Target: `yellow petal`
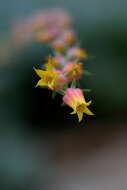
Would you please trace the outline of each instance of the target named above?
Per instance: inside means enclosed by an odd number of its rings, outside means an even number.
[[[47,71],[53,71],[53,65],[50,64],[52,63],[49,63],[45,64],[45,67]]]
[[[76,113],[75,109],[74,111],[70,113],[71,115],[76,114]]]
[[[36,69],[34,68],[35,71],[40,78],[44,78],[43,77],[45,73],[45,71],[38,69]]]
[[[89,102],[85,102],[86,107],[87,106],[91,105],[92,101],[91,99]]]
[[[53,90],[54,89],[54,85],[52,83],[48,83],[48,85],[47,86],[51,89]]]
[[[86,107],[85,107],[83,112],[87,114],[88,115],[95,115]]]
[[[78,117],[79,121],[80,123],[83,117],[83,112],[77,112]]]
[[[39,86],[47,86],[47,85],[42,79],[40,80],[39,80],[36,86],[36,87]]]

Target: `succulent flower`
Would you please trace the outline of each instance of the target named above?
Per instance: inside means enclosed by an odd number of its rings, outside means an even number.
[[[66,84],[66,79],[60,72],[45,70],[35,69],[35,71],[40,78],[41,78],[38,82],[36,86],[36,87],[39,86],[43,86],[48,88],[52,90],[59,90],[63,89],[65,82]]]
[[[48,61],[45,65],[45,69],[48,70],[52,71],[55,70],[55,71],[58,70],[62,69],[62,65],[60,61],[54,57],[50,56],[48,57]]]
[[[72,48],[68,50],[68,56],[74,59],[81,59],[88,58],[88,54],[87,53],[84,49],[77,47],[72,47]]]
[[[81,121],[83,117],[83,113],[87,114],[88,115],[94,115],[88,108],[88,107],[91,103],[92,102],[91,100],[88,102],[86,102],[85,98],[81,89],[77,88],[68,88],[66,91],[64,96],[63,97],[63,102],[69,106],[73,109],[73,112],[70,114],[77,114],[78,116],[79,122]]]
[[[74,81],[72,80],[77,80],[81,79],[83,71],[82,64],[83,63],[77,63],[70,62],[66,63],[66,64],[63,70],[63,71],[65,74],[69,82]]]

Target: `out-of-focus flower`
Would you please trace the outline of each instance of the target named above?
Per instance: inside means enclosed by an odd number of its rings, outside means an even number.
[[[34,16],[34,23],[38,23],[38,24],[43,26],[45,27],[54,26],[54,25],[61,28],[62,26],[62,28],[66,28],[70,27],[70,25],[72,22],[72,20],[69,14],[63,10],[59,9],[48,9],[50,10],[46,10],[42,12],[38,13]]]
[[[88,54],[87,53],[84,49],[77,47],[72,47],[72,48],[68,50],[68,54],[67,55],[72,58],[77,59],[79,59],[82,58],[80,59],[84,58],[88,58]]]
[[[58,61],[60,60],[58,60],[54,57],[49,56],[48,59],[48,61],[45,65],[46,70],[53,71],[54,70],[58,70],[62,69],[62,64]]]
[[[64,39],[59,38],[55,40],[51,43],[51,46],[58,52],[63,53],[65,51],[66,45],[65,41],[62,40]]]
[[[79,63],[67,62],[63,70],[63,71],[65,74],[69,82],[75,80],[79,80],[81,77],[83,72],[82,63]]]
[[[36,35],[37,40],[40,42],[41,42],[45,43],[50,42],[56,39],[56,38],[59,34],[60,31],[59,30],[57,27],[50,27],[52,28],[45,29],[41,31],[39,31]]]
[[[63,67],[66,63],[66,57],[60,54],[56,55],[54,56],[56,57],[54,57],[57,62],[59,62]]]
[[[58,9],[50,9],[52,10],[41,11],[43,12],[38,12],[35,14],[31,16],[17,22],[18,23],[13,24],[11,32],[12,32],[12,36],[15,43],[20,44],[28,43],[29,42],[36,39],[40,41],[41,42],[48,42],[52,40],[55,40],[56,37],[61,36],[61,35],[63,32],[63,30],[70,28],[71,20],[71,19],[70,15],[62,10]]]
[[[36,38],[38,42],[41,42],[46,43],[51,41],[52,39],[52,35],[51,34],[44,31],[40,31],[42,32],[38,32],[36,35]]]
[[[66,28],[70,27],[70,26],[72,22],[72,20],[69,14],[66,12],[60,9],[54,9],[51,14],[51,16],[54,20],[55,25],[60,26],[58,27]]]
[[[67,49],[69,45],[70,46],[75,43],[76,39],[76,36],[73,30],[69,29],[68,30],[64,30],[61,32],[60,33],[58,37],[58,38],[55,39],[51,44],[52,47],[57,51],[61,53],[65,52],[66,51],[66,47]]]
[[[65,46],[69,46],[75,43],[76,41],[76,35],[72,29],[68,29],[70,30],[66,30],[63,32],[63,36],[61,36],[61,40],[62,38],[65,43],[67,45]]]
[[[51,25],[51,20],[49,16],[47,11],[42,11],[44,12],[39,12],[34,15],[31,17],[32,25],[32,29],[35,31],[39,31],[44,29]]]
[[[35,71],[40,78],[41,78],[38,82],[36,86],[36,87],[38,86],[42,86],[47,87],[52,90],[59,90],[63,89],[64,85],[66,82],[66,78],[59,72],[52,71],[46,70],[35,69]]]
[[[70,114],[77,114],[78,116],[79,122],[81,121],[83,117],[83,113],[87,114],[88,115],[94,115],[88,108],[88,107],[91,103],[93,101],[86,102],[86,101],[83,94],[82,90],[78,88],[68,88],[66,91],[64,96],[63,97],[63,102],[69,106],[73,109],[73,112]]]

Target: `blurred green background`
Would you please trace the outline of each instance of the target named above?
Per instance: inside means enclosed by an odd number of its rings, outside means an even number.
[[[38,156],[28,156],[28,161],[31,157],[32,166],[27,163],[27,155],[24,146],[28,146],[26,149],[29,150],[29,144],[32,146],[32,155],[36,154],[36,146],[43,140],[43,154],[46,161],[42,161],[44,166],[44,171],[48,173],[45,180],[44,173],[37,181],[37,185],[42,176],[45,185],[54,171],[54,166],[50,163],[51,167],[47,167],[48,159],[54,160],[50,154],[54,149],[51,145],[51,140],[49,137],[52,133],[54,139],[60,133],[66,130],[71,133],[83,130],[80,128],[95,126],[94,132],[98,135],[96,131],[101,130],[97,126],[106,123],[110,123],[114,126],[117,122],[120,123],[126,122],[127,108],[127,77],[126,73],[127,69],[127,13],[126,9],[127,5],[127,1],[113,0],[80,0],[76,1],[72,0],[24,0],[15,0],[9,1],[5,0],[1,1],[0,12],[0,16],[1,20],[0,25],[0,96],[0,119],[1,143],[2,147],[1,152],[2,157],[0,166],[2,171],[3,183],[1,187],[7,189],[11,183],[12,189],[19,187],[22,189],[39,189],[38,187],[30,186],[28,181],[24,180],[25,177],[29,180],[35,180],[36,173],[41,165],[38,160]],[[33,66],[37,67],[44,61],[46,56],[52,52],[46,45],[33,42],[19,48],[12,43],[10,34],[10,30],[14,22],[18,19],[27,17],[40,10],[56,7],[59,7],[64,9],[69,12],[74,22],[73,26],[77,33],[82,47],[87,49],[88,53],[96,57],[89,60],[86,66],[94,75],[83,81],[85,87],[92,88],[92,93],[87,96],[93,98],[93,104],[92,109],[96,116],[86,118],[80,125],[77,123],[76,118],[69,115],[70,109],[59,106],[61,102],[61,96],[52,101],[50,91],[34,88],[38,78],[33,70]],[[107,130],[106,124],[103,128],[103,133]],[[26,155],[24,159],[19,156],[21,152],[22,156]],[[23,176],[27,170],[28,176]],[[7,159],[11,154],[13,158]],[[107,132],[111,133],[109,127]],[[85,134],[90,130],[87,128]],[[13,159],[16,161],[13,166]],[[22,167],[27,169],[22,171]],[[49,138],[45,138],[45,133],[48,137]],[[8,180],[8,186],[5,184]],[[19,149],[20,153],[16,153]],[[53,171],[49,171],[52,167]],[[14,173],[14,177],[10,176]],[[93,128],[90,128],[91,133]],[[7,149],[7,156],[5,153]],[[13,182],[18,184],[14,185]],[[21,186],[23,179],[23,185]]]

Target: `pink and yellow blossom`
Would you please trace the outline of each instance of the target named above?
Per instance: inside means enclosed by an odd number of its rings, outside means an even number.
[[[79,57],[79,59],[82,58],[80,59],[84,58],[88,58],[88,55],[86,51],[81,48],[77,47],[74,47],[68,50],[68,56],[74,58],[74,59],[78,59]]]
[[[51,45],[57,52],[63,53],[65,51],[66,45],[65,41],[63,39],[59,38],[58,38],[52,42]]]
[[[78,116],[79,123],[81,121],[83,117],[83,113],[87,114],[88,115],[94,115],[88,108],[88,107],[91,103],[92,102],[91,100],[88,102],[86,102],[85,98],[81,89],[77,88],[68,88],[65,93],[64,97],[63,98],[63,102],[73,109],[73,112],[70,114],[77,114]]]
[[[69,82],[73,81],[74,80],[79,80],[81,77],[83,72],[82,63],[77,63],[70,62],[66,63],[66,64],[63,70],[63,71],[65,74]]]

